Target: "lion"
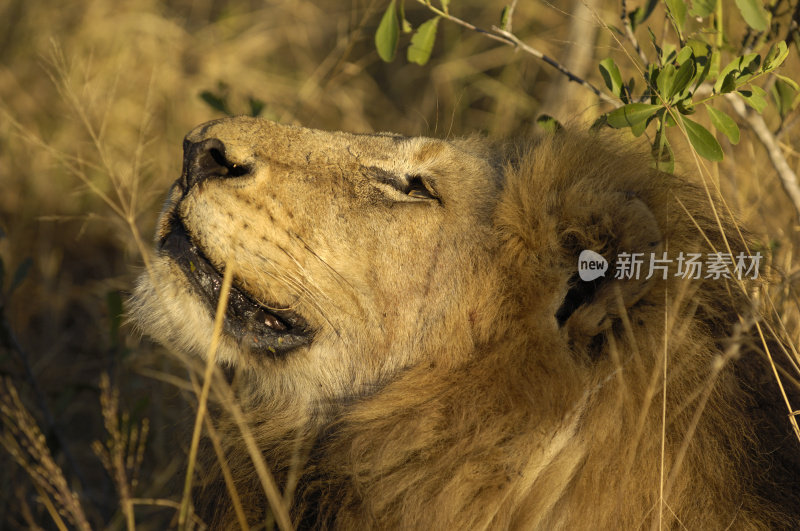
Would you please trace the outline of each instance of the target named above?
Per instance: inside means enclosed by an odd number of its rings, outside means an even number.
[[[130,313],[145,332],[175,350],[204,358],[212,341],[215,311],[226,267],[234,274],[215,359],[235,372],[231,383],[262,455],[285,492],[294,526],[343,529],[636,529],[640,528],[737,529],[793,529],[800,521],[800,450],[773,372],[788,363],[786,345],[760,307],[768,271],[762,254],[709,190],[653,168],[650,160],[616,137],[566,131],[513,142],[494,142],[478,137],[447,139],[320,131],[243,116],[208,122],[186,135],[182,175],[172,187],[158,222],[155,259],[136,287]],[[237,494],[251,525],[262,524],[271,512],[237,427],[216,421]],[[198,513],[215,527],[235,526],[237,519],[219,466],[209,457],[195,501]]]

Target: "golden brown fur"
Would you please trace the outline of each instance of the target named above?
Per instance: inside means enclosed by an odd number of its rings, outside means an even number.
[[[792,528],[800,516],[800,451],[768,366],[759,328],[776,357],[785,357],[754,301],[762,280],[681,279],[672,266],[668,279],[614,280],[614,258],[623,252],[711,253],[755,254],[724,210],[714,206],[702,189],[649,168],[648,161],[596,136],[565,133],[528,142],[523,146],[492,145],[478,139],[448,141],[394,136],[327,133],[240,117],[203,125],[188,135],[184,175],[167,200],[157,238],[162,244],[176,215],[210,263],[220,270],[234,261],[235,284],[259,303],[293,309],[314,330],[311,343],[275,356],[259,355],[227,334],[219,351],[222,363],[238,368],[234,384],[265,458],[282,484],[300,470],[291,512],[299,525],[341,528],[452,529],[636,529],[640,528],[737,529]],[[150,275],[143,276],[133,302],[133,314],[147,332],[178,349],[205,355],[210,339],[213,308],[197,294],[177,262],[162,250]],[[262,520],[269,509],[238,432],[221,421],[229,460],[251,524]],[[198,509],[217,525],[234,525],[234,513],[212,459]],[[589,284],[576,277],[578,254],[585,249],[595,250],[612,262],[606,277]],[[385,180],[420,175],[437,197],[415,201]],[[200,165],[190,146],[216,138],[225,148]],[[246,167],[244,176],[217,175],[223,168]],[[209,170],[213,176],[192,181],[192,173]]]

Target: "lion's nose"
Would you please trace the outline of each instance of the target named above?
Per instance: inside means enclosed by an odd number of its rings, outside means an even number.
[[[207,179],[222,178],[233,178],[245,175],[250,172],[250,167],[244,164],[232,162],[227,158],[225,144],[217,138],[210,138],[199,142],[184,141],[184,155],[182,176],[181,180],[185,190]]]

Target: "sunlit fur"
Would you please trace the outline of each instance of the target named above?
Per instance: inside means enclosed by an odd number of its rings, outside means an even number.
[[[666,252],[674,260],[680,252],[756,253],[725,208],[711,199],[714,193],[652,169],[649,160],[619,147],[619,140],[567,132],[523,142],[493,144],[479,139],[451,140],[322,132],[245,118],[208,123],[188,135],[191,142],[215,137],[225,143],[227,159],[251,167],[249,176],[205,181],[182,196],[176,187],[165,205],[159,236],[174,211],[217,268],[234,263],[236,283],[262,302],[289,308],[304,316],[316,331],[312,345],[275,359],[256,356],[224,337],[218,359],[237,370],[233,384],[267,463],[281,484],[299,474],[290,509],[297,524],[350,529],[635,529],[651,527],[701,529],[770,529],[792,527],[800,516],[798,446],[766,359],[765,343],[776,358],[787,358],[759,308],[765,265],[758,280],[681,279],[671,270],[669,280],[614,280],[614,258],[621,252]],[[214,313],[193,294],[179,268],[161,255],[137,286],[131,313],[147,333],[181,351],[205,356],[210,340]],[[263,520],[269,509],[238,429],[224,418],[217,418],[228,460],[251,525]],[[204,471],[205,487],[196,499],[199,514],[217,526],[236,525],[233,509],[212,454]],[[399,191],[376,182],[379,171],[427,178],[441,201],[412,202]],[[576,278],[578,253],[592,248],[612,262],[606,277],[588,289]]]

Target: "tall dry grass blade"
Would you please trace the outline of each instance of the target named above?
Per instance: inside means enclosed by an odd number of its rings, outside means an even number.
[[[210,440],[211,440],[214,451],[222,473],[225,484],[231,499],[236,517],[241,529],[247,530],[249,527],[233,476],[227,462],[227,459],[220,438],[209,417],[205,416],[204,423]],[[194,391],[197,396],[201,396],[201,390],[198,385],[194,372],[190,372],[191,381]]]
[[[662,355],[663,359],[662,385],[661,436],[659,472],[659,502],[658,525],[659,530],[663,528],[663,522],[665,503],[665,491],[664,487],[665,479],[665,461],[667,441],[667,422],[668,358],[670,334],[669,335],[670,317],[669,290],[667,285],[664,291],[664,306],[663,310],[664,318],[663,349]],[[670,250],[666,245],[665,251]]]
[[[160,498],[133,498],[129,501],[134,505],[172,508],[179,512],[181,505],[177,501]],[[195,515],[192,515],[191,519],[194,524],[197,525],[198,529],[203,529],[207,526]]]
[[[249,424],[230,387],[217,371],[219,385],[215,387],[216,394],[222,404],[232,416],[235,423],[241,434],[265,494],[272,510],[271,514],[282,531],[289,531],[293,528],[289,514],[288,505],[283,499],[272,475],[266,464]],[[267,530],[273,526],[266,525]]]
[[[50,515],[59,531],[68,531],[68,527],[60,516],[58,511],[47,494],[39,485],[33,485],[39,494],[41,502],[45,507],[49,515]]]
[[[189,518],[191,499],[191,490],[195,465],[197,458],[200,437],[207,407],[207,403],[214,371],[216,367],[216,356],[221,335],[224,318],[233,278],[234,265],[232,260],[229,260],[226,265],[215,317],[212,339],[208,350],[202,388],[200,393],[188,460],[178,524],[179,529],[185,529]]]
[[[203,383],[198,400],[198,405],[189,454],[178,525],[179,529],[185,529],[191,513],[191,489],[199,446],[199,440],[202,430],[203,422],[207,412],[207,405],[212,382],[216,383],[215,388],[217,394],[222,397],[222,403],[232,415],[237,426],[241,431],[262,486],[272,509],[272,513],[280,530],[285,531],[293,529],[287,508],[272,475],[266,465],[248,423],[231,390],[224,378],[219,377],[219,369],[216,363],[216,356],[221,338],[223,323],[235,267],[234,261],[229,259],[225,270],[214,322],[214,329],[206,360]]]
[[[800,414],[800,410],[795,410],[790,401],[783,382],[772,354],[768,346],[764,332],[760,324],[755,322],[756,328],[773,372],[773,375],[779,387],[782,398],[787,407],[789,421],[799,442],[800,440],[800,427],[797,419]],[[771,329],[770,333],[775,333]]]

